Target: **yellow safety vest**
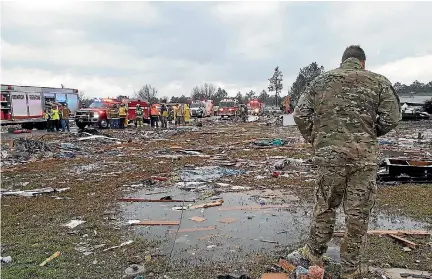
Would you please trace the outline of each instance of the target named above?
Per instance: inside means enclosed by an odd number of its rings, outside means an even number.
[[[119,115],[122,116],[126,116],[126,108],[124,107],[120,107],[119,110]]]
[[[52,120],[58,120],[60,119],[59,112],[57,109],[52,109],[52,114],[51,112],[52,116]]]
[[[47,120],[51,118],[51,114],[48,112],[44,112],[44,118]]]

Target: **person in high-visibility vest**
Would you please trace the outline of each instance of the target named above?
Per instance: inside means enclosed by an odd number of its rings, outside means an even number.
[[[127,112],[126,108],[124,104],[121,104],[119,109],[120,125],[119,124],[120,128],[120,129],[124,129],[125,127],[125,121],[127,113]]]
[[[47,132],[53,132],[53,124],[51,112],[51,108],[49,107],[48,106],[45,110],[44,115],[45,120],[46,118],[47,124]]]
[[[157,129],[159,126],[158,127],[159,116],[160,114],[156,104],[153,104],[151,107],[150,113],[151,117],[151,127],[155,127],[155,125]]]
[[[190,115],[190,110],[188,104],[184,104],[183,119],[184,123],[189,123],[191,114]]]
[[[162,128],[167,128],[168,109],[166,105],[167,104],[162,104],[161,107],[161,124]]]
[[[53,123],[56,129],[56,132],[59,132],[60,130],[60,116],[59,111],[57,106],[54,106],[51,111],[51,115]]]
[[[111,108],[109,110],[109,116],[110,128],[113,129],[118,129],[119,127],[119,111],[116,104],[113,104]]]
[[[137,128],[142,128],[143,126],[143,108],[139,105],[141,104],[137,104],[136,107],[136,112],[135,110],[136,116],[136,124]]]

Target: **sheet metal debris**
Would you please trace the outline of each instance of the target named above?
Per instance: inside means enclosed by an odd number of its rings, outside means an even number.
[[[13,196],[32,197],[36,197],[34,196],[50,193],[61,193],[70,190],[70,187],[54,189],[56,188],[47,187],[49,188],[43,188],[30,190],[20,191],[1,191],[0,194],[2,196]]]

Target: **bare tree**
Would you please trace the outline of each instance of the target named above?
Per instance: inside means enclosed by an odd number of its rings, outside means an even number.
[[[78,100],[81,107],[87,107],[92,103],[92,99],[87,97],[84,92],[85,91],[79,91],[78,94]]]
[[[153,103],[158,102],[158,98],[157,97],[158,90],[156,88],[149,84],[147,84],[143,86],[142,87],[138,92],[134,92],[134,97],[139,99],[149,101],[147,102]]]
[[[191,96],[193,100],[202,99],[207,99],[212,100],[215,96],[217,90],[216,86],[212,84],[204,83],[203,85],[195,86],[192,90]]]

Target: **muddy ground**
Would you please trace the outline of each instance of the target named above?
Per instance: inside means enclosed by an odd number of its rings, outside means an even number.
[[[126,268],[135,263],[145,266],[144,278],[215,278],[219,274],[248,274],[257,279],[290,250],[302,245],[306,238],[313,206],[314,168],[308,164],[311,154],[311,148],[302,141],[296,127],[269,126],[262,122],[236,124],[216,121],[204,121],[202,127],[189,127],[168,131],[103,131],[106,135],[119,139],[115,140],[97,138],[79,141],[80,136],[75,134],[35,135],[28,138],[51,144],[49,148],[29,154],[10,150],[10,139],[2,140],[2,190],[27,190],[48,187],[69,189],[60,193],[47,193],[35,197],[1,196],[1,257],[12,256],[12,263],[2,263],[1,278],[122,278]],[[404,184],[400,185],[380,185],[376,207],[370,225],[370,229],[432,229],[432,184]],[[425,237],[407,237],[418,244],[418,248],[408,252],[390,238],[374,236],[369,238],[365,261],[376,267],[400,267],[432,271],[432,239]],[[423,159],[432,159],[430,122],[404,122],[381,143],[382,156],[400,156]],[[118,202],[117,198],[128,197],[159,199],[165,196],[192,202],[156,203],[134,203]],[[181,221],[180,226],[132,226],[127,222],[132,220],[152,220]],[[213,202],[219,199],[225,200],[221,206],[201,209],[174,210],[179,207]],[[274,165],[282,158],[291,158],[290,164],[277,176],[273,175]],[[281,139],[286,141],[284,145],[260,146],[253,143],[263,139]],[[338,260],[339,239],[335,237],[327,254]],[[62,254],[43,267],[38,265],[57,250]],[[72,220],[86,221],[72,229],[63,226]],[[343,231],[343,217],[340,213],[337,228]],[[167,181],[153,180],[152,176],[165,177]],[[106,249],[129,241],[133,242],[117,248]],[[206,220],[199,222],[189,219],[198,216]],[[193,228],[208,228],[201,231],[186,231]],[[419,131],[423,139],[417,140]],[[63,146],[67,142],[74,146]]]

